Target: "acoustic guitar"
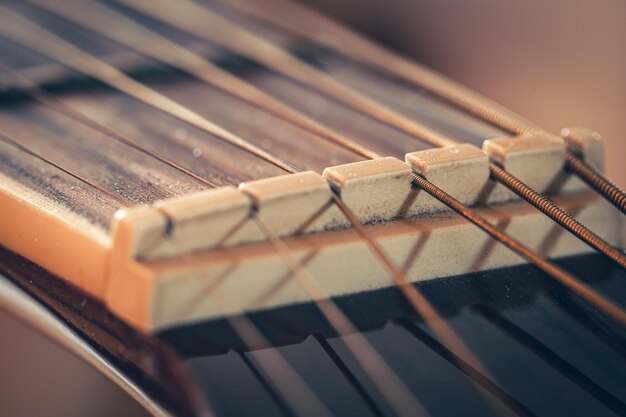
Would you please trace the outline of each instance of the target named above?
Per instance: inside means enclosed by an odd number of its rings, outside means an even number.
[[[557,136],[464,87],[300,5],[284,0],[63,0],[30,0],[0,3],[0,304],[101,371],[155,416],[267,416],[626,415],[626,257],[623,251],[626,195],[603,174],[603,141],[597,132],[572,126]]]

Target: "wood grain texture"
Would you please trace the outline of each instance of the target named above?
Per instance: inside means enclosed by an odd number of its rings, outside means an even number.
[[[241,182],[284,174],[281,170],[176,119],[98,83],[90,81],[0,37],[3,64],[30,77],[41,77],[49,91],[86,116],[130,138],[140,146],[164,156],[217,185],[237,185]],[[149,204],[157,200],[197,192],[207,187],[173,168],[52,110],[22,94],[6,89],[0,96],[0,130],[23,145],[99,186],[120,196],[128,205]],[[29,5],[11,3],[11,7],[97,56],[106,57],[122,67],[128,66],[136,78],[253,144],[301,169],[321,173],[326,167],[364,160],[361,157],[219,90],[129,51],[77,26]],[[404,154],[431,147],[406,134],[363,115],[312,90],[264,68],[206,43],[199,44],[189,36],[118,6],[116,8],[183,45],[191,45],[222,67],[292,106],[316,120],[369,147],[381,154],[403,158]],[[325,72],[412,118],[465,140],[476,143],[502,133],[441,103],[429,96],[363,66],[316,47],[261,23],[238,17],[219,5],[213,5],[217,11],[246,25],[250,29],[282,46],[297,49],[299,54]],[[1,172],[107,229],[113,214],[121,205],[67,175],[3,143]]]

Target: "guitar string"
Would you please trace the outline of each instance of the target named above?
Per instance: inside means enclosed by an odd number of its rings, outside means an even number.
[[[567,213],[531,189],[509,174],[503,174],[502,169],[493,163],[490,166],[492,177],[528,201],[553,220],[594,248],[607,256],[626,270],[626,256],[573,218]],[[187,65],[182,65],[185,69],[193,71],[202,63],[208,64],[208,62],[184,48],[178,47],[148,30],[143,32],[140,26],[134,27],[131,21],[126,21],[126,30],[142,38],[138,43],[158,43],[159,48],[146,48],[155,51],[163,50],[163,53],[156,53],[156,58],[169,63],[180,61],[177,57],[185,51],[188,55],[181,56],[196,59]],[[81,24],[88,27],[99,27],[97,23],[105,21],[101,19],[89,19],[88,15],[83,13],[71,13],[79,9],[67,3],[71,7],[63,7],[61,3],[40,1],[34,1],[47,9],[66,17],[70,16],[74,20],[78,19]],[[217,73],[217,80],[214,74],[205,72],[213,68],[206,65],[200,68],[206,71],[201,73],[205,82],[212,80],[212,85],[219,85],[224,78],[223,73]],[[237,78],[232,76],[226,80],[226,84],[231,85],[230,92],[239,91],[238,96],[248,96],[245,90],[250,86],[246,84],[233,84],[232,80]],[[282,111],[281,115],[290,119],[290,113],[285,114],[283,110],[287,107],[278,102],[281,106],[275,110]],[[127,38],[123,32],[113,31],[122,36],[113,36],[119,42]],[[345,140],[349,141],[350,149],[358,149],[358,145],[345,138],[341,138],[345,144]],[[361,155],[370,155],[371,151],[363,147]],[[130,0],[131,2],[143,4],[142,10],[146,8],[144,3],[139,0]],[[97,13],[106,15],[108,9],[103,8]],[[100,27],[98,33],[107,33],[107,29]],[[111,19],[105,19],[106,21],[115,20],[116,14],[110,14]],[[169,48],[163,49],[163,42]],[[317,125],[324,131],[329,130]],[[138,44],[133,44],[135,48],[139,48]],[[209,14],[202,17],[210,17],[213,15]],[[447,138],[450,143],[455,141]],[[219,18],[218,23],[224,23]],[[272,97],[265,97],[270,101]],[[244,42],[251,39],[243,39]],[[192,11],[198,12],[197,8]],[[195,71],[196,76],[199,71]],[[129,29],[128,24],[132,25]]]
[[[389,380],[394,380],[399,383],[400,382],[397,378],[393,378],[393,373],[384,365],[384,361],[380,360],[372,361],[370,360],[366,363],[374,363],[378,364],[378,373],[382,368],[387,376],[385,379],[388,382],[385,385],[385,389],[389,385],[392,390],[387,390],[388,392],[392,392],[396,396],[404,397],[405,399],[403,402],[407,402],[406,400],[410,395],[407,389],[401,387],[401,385],[395,386],[397,384],[389,384]],[[340,200],[335,196],[333,196],[336,202],[341,208],[344,213],[347,211],[347,207],[341,204]],[[386,261],[385,255],[384,257],[379,248],[377,252],[382,261]],[[370,356],[357,353],[357,357]],[[415,409],[417,404],[410,404],[411,408]],[[373,378],[373,382],[377,383],[377,378]],[[359,235],[368,237],[363,232]],[[354,222],[354,217],[350,220]],[[401,396],[400,393],[404,393]]]
[[[351,90],[324,88],[329,84],[311,84],[320,80],[327,80],[328,77],[292,56],[287,52],[267,41],[255,36],[211,12],[206,8],[186,0],[180,0],[175,8],[169,7],[158,0],[159,8],[152,7],[142,0],[117,0],[120,2],[173,25],[177,28],[226,47],[264,64],[278,72],[322,91],[341,101],[350,103]],[[528,198],[530,202],[560,225],[593,247],[599,250],[623,267],[626,263],[626,256],[614,248],[563,211],[508,173],[502,174],[503,170],[491,162],[490,167],[493,177],[523,197]],[[441,145],[452,141],[448,138],[443,136],[443,141],[437,142]],[[426,137],[417,137],[418,139],[427,140],[432,137],[427,134]],[[187,12],[193,19],[183,19]],[[441,139],[442,135],[437,132],[436,137]],[[300,76],[301,69],[306,76]],[[616,309],[606,309],[614,313]],[[344,94],[349,97],[342,100]],[[559,271],[560,279],[564,278]],[[226,38],[223,33],[229,33]],[[290,65],[294,67],[290,71]]]
[[[224,129],[197,113],[170,98],[139,82],[112,66],[59,37],[4,5],[0,5],[0,33],[7,38],[27,48],[37,52],[88,76],[92,77],[113,88],[163,112],[175,117],[259,158],[263,159],[288,172],[294,172],[294,168],[271,154]]]
[[[538,193],[494,162],[490,162],[490,177],[495,180],[504,185],[516,194],[528,202],[555,222],[563,227],[588,245],[606,256],[626,271],[626,255],[620,250],[610,244],[598,235],[589,229],[556,204],[542,195]]]
[[[24,95],[65,116],[81,123],[100,133],[105,135],[169,166],[203,184],[211,188],[216,188],[218,185],[160,154],[142,146],[127,136],[114,129],[99,123],[52,94],[48,92],[28,78],[17,72],[12,70],[4,64],[0,63],[0,73],[6,74],[13,78],[18,80],[26,88],[21,91]]]
[[[438,73],[382,46],[304,5],[292,1],[278,0],[217,0],[223,4],[258,19],[304,38],[323,45],[368,65],[382,70],[425,90],[444,101],[494,126],[513,134],[531,134],[535,132],[546,133],[543,129],[493,101]],[[587,163],[582,156],[567,149],[564,169],[574,173],[626,215],[626,193],[610,181],[604,174]]]
[[[311,277],[300,262],[294,260],[288,252],[285,256],[283,240],[276,236],[271,230],[260,218],[253,208],[250,215],[261,231],[276,249],[311,300],[337,334],[349,334],[351,337],[342,341],[379,392],[398,416],[430,415],[427,411],[364,336],[357,331],[356,327],[324,291],[317,281]],[[239,326],[238,334],[246,335],[251,332],[256,339],[248,343],[249,346],[260,346],[271,347],[269,343],[245,316],[227,317],[227,321]],[[214,288],[209,292],[204,292],[203,297],[209,297],[218,304],[218,309],[222,311],[233,311],[236,307],[223,293],[215,294],[218,288]],[[202,268],[201,261],[195,253],[184,253],[182,256]],[[347,379],[357,393],[363,392],[363,388],[358,381]],[[184,248],[183,244],[171,234],[167,238],[172,239],[179,248]],[[301,274],[300,269],[306,272]],[[244,325],[248,328],[240,328]],[[371,403],[371,399],[366,404]]]
[[[325,338],[317,333],[312,335],[318,343],[329,357],[330,357],[334,364],[355,389],[362,400],[367,406],[374,416],[379,417],[385,417],[384,413],[372,398],[358,378],[357,378],[349,367]]]
[[[348,207],[343,206],[341,207],[344,212],[346,212],[347,208]],[[382,256],[381,257],[382,259],[386,261],[386,257]],[[339,199],[336,197],[334,197],[338,203]],[[379,249],[378,251],[379,255],[381,252]],[[350,220],[353,221],[354,221],[354,217]],[[371,362],[373,361],[369,361],[367,362]],[[400,391],[399,389],[398,391]]]
[[[265,373],[270,377],[277,388],[278,392],[271,390],[271,386],[267,382],[260,379],[260,382],[265,389],[271,391],[269,395],[274,398],[278,397],[283,399],[285,404],[298,416],[297,410],[304,408],[313,415],[332,416],[333,414],[314,391],[289,363],[286,359],[271,343],[249,317],[242,313],[237,315],[225,314],[224,318],[256,360]],[[219,311],[240,311],[235,302],[217,285],[212,288],[210,292],[204,292],[202,296],[214,303]],[[197,254],[183,251],[179,257],[184,261],[188,261],[188,265],[199,267],[199,273],[205,272],[202,263]],[[175,235],[171,234],[166,237],[179,248],[184,248],[183,243],[177,239]],[[255,354],[255,350],[263,350],[262,354]],[[251,369],[257,379],[258,374]],[[282,400],[277,406],[282,407]]]
[[[177,29],[203,39],[255,61],[287,77],[318,90],[340,102],[373,118],[411,135],[421,137],[433,144],[440,146],[455,144],[435,131],[406,118],[389,108],[359,93],[297,58],[281,48],[248,32],[214,13],[201,5],[188,0],[180,0],[173,2],[166,0],[117,0],[117,2],[163,22]]]
[[[451,358],[451,362],[460,369],[472,377],[472,379],[482,386],[486,388],[500,400],[519,415],[532,415],[532,413],[526,414],[528,410],[509,396],[500,390],[494,388],[495,384],[491,382],[488,376],[484,374],[453,354],[453,358]],[[304,265],[296,262],[290,257],[288,247],[281,241],[276,238],[269,229],[263,233],[275,242],[273,243],[279,252],[281,252],[286,262],[291,263],[290,268],[295,271],[296,269],[304,270]],[[623,321],[626,316],[621,315],[622,324],[626,323]],[[261,227],[267,227],[257,219]],[[515,246],[519,242],[512,242]]]
[[[118,2],[164,22],[179,30],[186,32],[221,46],[257,62],[287,77],[297,81],[373,118],[411,135],[416,139],[440,147],[458,145],[458,141],[424,125],[414,121],[382,105],[339,82],[325,73],[295,57],[287,51],[271,42],[244,29],[206,8],[189,0],[180,0],[173,2],[166,0],[115,0]],[[503,170],[494,163],[490,163],[491,177],[517,194],[578,238],[614,261],[626,270],[626,256],[599,236],[583,225],[566,212],[524,184],[508,172],[502,176]]]
[[[576,226],[574,229],[584,230],[582,232],[578,231],[577,234],[582,235],[584,239],[594,247],[609,255],[612,259],[623,266],[626,258],[620,253],[608,245],[602,243],[596,236],[591,234],[587,229],[583,229],[581,225],[567,215],[561,210],[535,192],[530,200],[533,202],[539,201],[534,205],[543,211],[547,211],[554,220],[563,225],[567,226],[567,222]],[[491,169],[494,174],[491,174],[512,188],[520,195],[524,190],[526,195],[534,192],[528,188],[520,190],[524,185],[518,182],[513,184],[510,183],[517,180],[509,175],[505,177],[501,176],[502,169],[492,164]],[[142,3],[135,0],[130,2],[136,5]],[[145,2],[141,9],[145,11]],[[152,14],[154,18],[154,13],[150,13]],[[164,18],[160,15],[161,19]],[[572,228],[570,225],[568,228]]]
[[[332,78],[328,83],[320,82],[329,78],[315,69],[306,65],[285,51],[262,39],[253,36],[224,19],[217,16],[201,6],[187,1],[177,2],[174,8],[171,2],[169,9],[163,1],[155,9],[153,2],[149,4],[141,0],[117,0],[120,2],[179,29],[226,47],[267,66],[282,74],[321,90],[344,103],[348,102],[354,107],[354,96],[352,90],[339,88]],[[505,176],[492,174],[493,177],[508,186],[522,196],[531,196],[531,202],[562,226],[621,265],[626,265],[626,257],[564,212],[533,191],[527,188],[522,193],[520,189],[521,183],[509,174]],[[493,172],[500,173],[501,169],[491,163],[490,168]],[[441,145],[452,141],[434,141]],[[332,88],[320,88],[320,86],[332,86]],[[516,181],[515,185],[510,184],[512,180]],[[196,18],[190,20],[189,15]],[[372,115],[371,110],[367,114]],[[363,106],[358,109],[364,110]]]
[[[271,385],[267,379],[248,356],[247,357],[243,351],[236,351],[237,354],[261,385],[265,391],[269,394],[273,401],[282,412],[285,415],[289,417],[296,417],[297,415],[294,411],[279,393]]]
[[[299,377],[293,377],[298,374],[293,369],[281,369],[284,367],[291,368],[284,360],[273,354],[266,360],[261,360],[263,367],[269,369],[268,374],[279,380],[277,384],[287,393],[291,390],[299,391],[304,397],[309,397],[304,403],[313,410],[318,410],[318,415],[332,415],[328,409],[324,406],[320,406],[321,402],[316,397],[309,388],[303,385],[304,381],[298,381]],[[37,158],[105,194],[117,200],[124,206],[128,206],[131,204],[119,196],[72,171],[59,165],[48,159],[40,155],[11,138],[0,132],[0,141],[6,142],[26,153]],[[229,320],[232,326],[245,344],[249,346],[260,346],[266,348],[270,348],[271,344],[255,329],[250,321],[244,318],[234,318]],[[225,297],[221,297],[222,304],[228,302]],[[279,394],[273,393],[269,393],[273,398]],[[223,304],[221,308],[226,308]],[[275,375],[280,372],[280,376]],[[268,387],[264,383],[263,387]]]
[[[306,397],[301,399],[308,409],[317,410],[316,415],[327,416],[333,415],[332,414],[283,358],[278,355],[271,354],[270,360],[262,360],[261,363],[268,368],[268,374],[280,380],[277,383],[285,393],[295,392],[291,395],[297,399],[298,395]],[[262,343],[264,339],[258,330],[250,323],[244,319],[240,319],[233,324],[239,335],[243,339],[252,338],[253,341],[261,341],[261,345],[270,347],[270,343]],[[8,20],[16,21],[18,23],[22,21],[30,22],[28,20],[0,5],[0,31],[6,34],[8,25],[3,24]],[[113,71],[113,75],[120,75],[121,80],[127,80],[126,76],[120,73]],[[31,24],[31,29],[37,29],[37,25]],[[224,299],[220,299],[222,303],[227,301]],[[282,383],[283,378],[288,381]],[[99,62],[94,59],[90,62]],[[27,39],[29,34],[24,34]],[[203,122],[200,126],[206,126]],[[43,45],[47,44],[44,39]],[[70,55],[70,62],[73,55]],[[270,155],[269,159],[274,159]],[[241,334],[242,330],[246,333]]]
[[[609,180],[604,174],[570,151],[566,152],[566,168],[577,174],[582,180],[601,194],[625,215],[626,213],[626,193]]]
[[[530,415],[532,414],[525,413],[524,414],[523,409],[517,410],[514,409],[516,408],[511,407],[511,404],[507,404],[516,411],[518,415]],[[69,173],[70,175],[75,176],[74,174],[62,168],[59,169],[61,169],[65,172]],[[86,180],[85,180],[81,177],[76,177],[78,178],[89,184],[91,184]],[[246,361],[247,365],[253,369],[254,369],[252,364],[251,364]],[[267,347],[267,342],[266,342],[262,344]],[[261,376],[257,375],[258,378],[262,380]],[[250,333],[250,331],[246,331],[245,333]],[[358,381],[355,381],[356,384],[358,384]],[[242,352],[239,354],[243,356]],[[46,161],[47,162],[51,163],[52,162]],[[275,396],[276,394],[272,392]],[[31,153],[30,150],[29,153]],[[224,298],[223,295],[222,298]],[[356,385],[359,386],[361,385]]]
[[[416,408],[420,408],[416,402],[412,400],[413,396],[407,388],[403,386],[399,378],[393,376],[393,372],[389,371],[386,365],[377,359],[368,358],[368,364],[364,365],[364,369],[368,369],[369,361],[378,365],[378,370],[386,370],[386,375],[388,378],[383,385],[375,377],[372,382],[382,387],[380,391],[386,395],[385,391],[392,392],[395,398],[391,398],[390,405],[397,410],[399,415],[410,415]],[[80,57],[84,59],[88,58],[94,67],[111,70],[103,74],[115,73],[117,77],[126,80],[131,80],[126,76],[109,65],[98,65],[102,62],[96,58],[86,53],[80,53]],[[66,46],[62,49],[73,51],[82,51],[67,43],[44,30],[33,23],[25,27],[31,32],[46,34],[49,38],[58,41],[57,45]],[[19,23],[31,22],[26,19],[7,9],[6,13],[0,14],[0,23],[3,17],[7,17]],[[100,71],[95,77],[114,87],[119,87],[120,84],[114,82],[115,78],[113,79],[109,76],[102,76]],[[266,154],[268,160],[281,162],[276,166],[287,167],[291,168],[287,171],[293,173],[299,170],[283,162],[269,154]],[[33,45],[33,42],[38,43],[44,42],[42,38],[34,41],[20,43],[28,47]],[[133,80],[133,84],[128,84],[134,86],[139,85],[143,87],[143,91],[152,91],[145,87],[139,83]],[[94,75],[87,72],[83,66],[76,66],[75,68],[89,75]],[[122,88],[118,88],[124,93],[128,93],[128,86],[122,83]],[[5,26],[1,31],[8,33],[10,38],[15,39],[11,35],[11,29],[7,30]],[[71,54],[69,62],[72,66],[72,58],[78,58],[79,54]],[[54,59],[60,59],[56,54],[46,53],[45,55],[50,56]],[[244,143],[243,149],[247,149],[251,148],[255,145]],[[339,203],[340,207],[344,212],[348,210],[346,206]],[[24,40],[24,36],[18,36],[16,40],[20,41]],[[356,357],[364,357],[370,354],[364,355],[360,353]],[[333,196],[336,202],[341,202],[338,198]],[[67,64],[69,61],[65,61],[61,58],[61,62]],[[256,156],[263,157],[260,151]],[[36,50],[40,51],[45,48],[36,48]],[[400,400],[401,404],[395,404]],[[2,11],[2,6],[0,6],[0,11]],[[243,142],[243,138],[238,140]],[[391,391],[387,388],[393,388]]]
[[[5,72],[14,77],[19,78],[21,83],[29,87],[26,93],[33,98],[38,100],[52,109],[60,111],[67,115],[90,126],[96,130],[106,134],[115,135],[120,134],[104,126],[71,108],[60,99],[48,93],[40,87],[25,77],[5,67]],[[358,380],[349,374],[347,374],[348,370],[341,366],[339,366],[342,372],[354,387],[375,415],[380,415],[380,411],[371,398],[366,397],[366,392]],[[129,137],[124,137],[124,143],[131,144],[133,147],[138,146]],[[171,166],[175,165],[169,160],[165,158],[161,161]],[[270,391],[270,395],[274,398],[278,398],[276,393]],[[262,385],[267,388],[266,381],[261,381]],[[333,358],[333,362],[337,362],[338,358]],[[144,151],[143,147],[138,149]],[[517,413],[520,415],[526,415],[522,413]],[[324,350],[329,351],[325,347]],[[199,177],[203,180],[205,178]]]
[[[205,8],[187,0],[180,0],[181,7],[176,7],[178,15],[173,10],[152,8],[147,4],[153,1],[141,0],[116,0],[125,4],[129,3],[150,16],[159,18],[180,30],[190,33],[239,53],[305,85],[321,92],[366,114],[410,134],[417,139],[438,146],[445,146],[458,144],[457,140],[427,127],[420,123],[412,121],[400,114],[394,112],[394,119],[384,116],[390,109],[373,107],[376,103],[346,86],[337,82],[328,75],[301,61],[282,48],[251,33]],[[522,183],[510,174],[502,175],[502,168],[491,162],[490,169],[492,178],[504,185],[519,196],[523,198],[571,233],[621,266],[626,270],[626,256],[554,204]],[[199,19],[197,24],[187,18],[185,25],[181,26],[183,13],[192,13]],[[412,126],[412,131],[402,128],[401,121]],[[200,20],[212,23],[200,26]]]
[[[422,329],[412,320],[408,318],[402,318],[392,321],[397,325],[405,329],[410,334],[429,348],[439,356],[454,366],[482,387],[493,395],[497,397],[518,415],[531,416],[535,415],[533,412],[513,397],[493,381],[489,376],[484,374],[472,366]]]
[[[383,70],[422,88],[456,107],[511,133],[529,133],[538,127],[498,104],[482,96],[463,85],[419,63],[398,54],[358,33],[354,30],[298,2],[286,0],[217,0],[223,5],[258,20],[279,28],[297,36],[325,46],[351,58]]]
[[[294,27],[288,22],[281,22],[275,18],[284,15],[282,8],[277,10],[271,9],[274,13],[268,16],[265,9],[257,10],[255,6],[244,1],[236,1],[226,4],[235,8],[258,19],[271,24],[339,50],[345,54],[372,66],[381,68],[399,77],[407,80],[429,91],[445,101],[445,94],[458,94],[464,97],[470,95],[468,99],[471,105],[478,106],[478,112],[471,113],[480,117],[480,109],[490,112],[496,104],[483,98],[484,103],[476,104],[476,97],[482,98],[469,90],[460,92],[455,90],[466,87],[455,85],[452,81],[402,57],[373,43],[348,29],[339,26],[331,20],[301,6],[288,2],[284,4],[286,9],[293,8],[294,16],[307,16],[301,27]],[[591,187],[603,196],[624,213],[626,209],[626,194],[600,172],[570,150],[566,150],[566,163],[564,169],[577,175]],[[329,43],[319,38],[319,28],[326,25],[338,41],[345,43],[349,40],[360,46],[354,51],[348,50],[335,43]],[[443,94],[436,89],[432,92],[432,86],[428,82],[434,79],[436,87],[443,88],[447,93]],[[507,130],[506,126],[494,122],[483,117],[484,121],[502,129]],[[456,106],[461,110],[468,110],[451,99],[450,103]],[[389,59],[372,59],[365,51],[378,58],[384,57]],[[312,30],[305,32],[301,31],[303,26]],[[391,66],[386,61],[396,62]],[[514,134],[516,129],[507,129]],[[522,120],[519,116],[511,113],[515,117]],[[396,64],[399,59],[403,65]],[[420,80],[427,83],[422,86]],[[275,0],[271,3],[281,3]],[[427,81],[420,79],[425,77]],[[530,123],[525,121],[526,126]]]
[[[43,94],[48,97],[44,103],[50,106],[54,106],[55,103],[60,103],[67,107],[67,105],[57,98],[53,97],[38,86],[23,77],[19,77],[21,82],[30,87],[28,94],[37,99],[41,98]],[[80,121],[88,121],[90,126],[99,131],[106,129],[107,128],[73,110],[72,108],[71,111],[67,113],[68,116],[81,115],[79,122]],[[364,354],[352,353],[363,362],[368,363],[375,363],[381,361],[380,355],[376,354],[374,355],[379,357],[373,360],[368,353]],[[354,385],[357,392],[362,392],[363,388],[358,383],[358,381],[351,381],[351,384]],[[350,333],[354,333],[355,329],[352,326],[350,330],[343,329],[342,330],[338,328],[337,332]],[[12,71],[7,69],[6,72],[13,75],[18,76],[18,74]],[[378,373],[389,373],[389,369],[384,371]],[[166,159],[164,162],[170,165],[170,161]],[[371,399],[366,403],[371,405],[372,403]],[[140,149],[145,152],[150,152],[142,148]],[[126,141],[132,141],[132,140],[126,137]],[[355,343],[354,346],[359,346],[359,343]],[[390,388],[395,384],[389,384]],[[387,378],[382,378],[382,380],[387,380]],[[334,322],[332,319],[328,321]],[[414,406],[410,409],[414,410]],[[370,349],[364,349],[369,351]]]
[[[302,396],[306,397],[304,403],[313,410],[317,410],[317,415],[324,416],[332,415],[311,390],[305,384],[287,362],[279,355],[271,353],[266,360],[259,360],[263,367],[271,370],[268,374],[279,380],[276,385],[282,387],[283,392],[287,393],[291,390],[299,392]],[[0,141],[7,143],[32,156],[46,163],[114,199],[124,206],[129,206],[130,203],[116,194],[94,183],[74,172],[57,164],[26,147],[0,131]],[[228,321],[245,344],[251,346],[270,348],[270,344],[253,325],[250,320],[243,318],[233,318]],[[274,399],[281,396],[277,393],[271,391],[269,386],[262,380],[261,385],[269,391],[269,395]],[[227,302],[225,297],[221,297],[222,303]],[[279,372],[281,376],[274,376]],[[283,403],[278,402],[280,408]],[[259,376],[255,372],[255,377]]]
[[[560,283],[594,306],[621,325],[626,327],[626,311],[603,296],[588,285],[576,279],[571,275],[536,253],[516,239],[501,231],[473,210],[465,206],[460,202],[419,175],[413,174],[414,180],[419,187],[477,226],[500,242],[514,251],[524,258],[538,267]]]
[[[218,67],[202,56],[174,42],[143,25],[100,3],[90,0],[69,0],[61,2],[53,0],[26,0],[29,2],[48,11],[60,16],[88,30],[142,54],[181,70],[203,82],[250,103],[284,119],[293,124],[366,158],[378,158],[379,154],[324,126],[313,119],[301,113],[240,78]]]
[[[358,332],[357,328],[341,310],[319,283],[308,272],[303,264],[295,259],[286,243],[276,235],[256,211],[253,217],[259,228],[267,238],[288,267],[293,272],[293,276],[312,299],[318,309],[338,334],[350,335],[341,340],[355,358],[359,365],[398,415],[410,416],[415,414],[428,415],[426,409],[414,399],[412,394],[396,373],[391,370],[382,357],[367,340],[364,334]],[[383,384],[376,383],[384,380]]]

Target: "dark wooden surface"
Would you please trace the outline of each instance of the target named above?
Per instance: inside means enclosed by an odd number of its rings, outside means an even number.
[[[150,157],[34,101],[19,91],[5,89],[0,95],[0,130],[23,145],[61,166],[121,197],[127,205],[151,203],[156,200],[194,192],[206,188],[201,183]],[[44,87],[85,115],[128,137],[143,147],[166,157],[218,185],[237,185],[243,181],[285,174],[279,168],[223,142],[217,138],[111,89],[68,72],[62,82],[53,78]],[[178,72],[146,59],[135,71],[138,79],[252,143],[303,170],[312,170],[321,173],[325,167],[357,161],[363,158],[236,98]],[[223,67],[317,120],[382,154],[403,159],[405,153],[428,148],[426,144],[318,94],[311,90],[243,59],[224,52],[217,52],[209,46],[208,53]],[[483,139],[501,135],[499,131],[441,103],[424,93],[325,50],[289,38],[304,58],[341,81],[415,119],[455,136],[460,140],[480,144]],[[114,211],[122,204],[6,144],[0,144],[0,171],[60,204],[106,228]],[[103,57],[128,52],[118,46],[67,22],[27,5],[10,2],[11,6],[94,54]],[[29,74],[54,63],[0,37],[0,51],[5,65]],[[142,20],[173,39],[192,44],[187,36],[151,21]],[[258,24],[249,27],[286,43],[285,35]]]

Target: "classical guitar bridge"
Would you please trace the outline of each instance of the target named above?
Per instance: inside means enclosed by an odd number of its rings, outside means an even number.
[[[406,163],[394,158],[383,158],[326,168],[322,176],[306,172],[242,183],[239,188],[226,187],[119,211],[113,228],[110,264],[104,297],[112,310],[137,326],[149,330],[302,302],[310,298],[291,277],[292,273],[250,215],[252,210],[289,248],[293,257],[317,278],[330,297],[388,287],[391,282],[385,270],[378,264],[365,243],[355,234],[345,216],[331,201],[335,191],[413,282],[518,264],[523,261],[507,249],[489,244],[488,236],[448,211],[446,207],[427,194],[411,186],[412,171],[422,175],[467,205],[474,205],[487,218],[545,256],[556,257],[585,253],[590,249],[553,225],[548,219],[501,185],[490,181],[488,163],[490,157],[536,189],[549,193],[563,206],[576,212],[582,221],[599,231],[609,242],[618,243],[617,215],[614,209],[588,192],[580,181],[563,173],[565,143],[556,137],[523,136],[486,141],[484,151],[470,145],[460,145],[406,154]],[[228,294],[231,301],[227,307],[216,305],[211,292]],[[599,142],[589,146],[595,156]],[[455,253],[453,261],[447,256]]]

